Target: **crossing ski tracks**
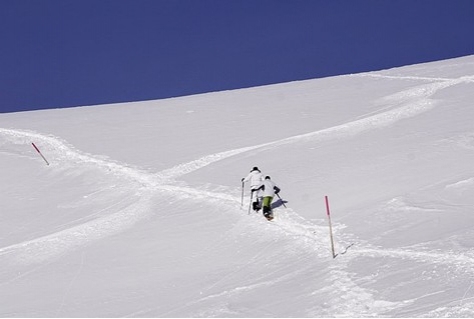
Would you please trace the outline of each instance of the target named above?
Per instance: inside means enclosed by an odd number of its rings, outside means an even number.
[[[33,164],[41,178],[85,182],[100,180],[99,184],[67,202],[39,213],[45,215],[52,212],[72,212],[79,206],[81,215],[56,214],[58,220],[51,221],[53,226],[37,223],[45,228],[43,232],[32,232],[0,248],[0,258],[9,268],[4,277],[12,270],[26,271],[10,280],[8,284],[29,276],[64,256],[79,256],[77,274],[94,264],[87,264],[89,246],[100,247],[121,243],[120,252],[133,253],[159,246],[158,255],[169,253],[167,246],[155,239],[172,238],[184,247],[183,256],[168,254],[175,260],[169,263],[177,267],[189,263],[193,265],[192,274],[185,280],[197,278],[196,287],[205,279],[201,295],[195,296],[193,291],[174,289],[176,283],[163,281],[175,296],[186,296],[187,300],[176,300],[176,311],[150,306],[134,313],[152,316],[165,313],[215,315],[244,314],[233,312],[241,303],[264,292],[282,291],[294,281],[301,283],[302,294],[286,299],[312,305],[314,300],[323,301],[300,312],[301,316],[388,316],[406,311],[415,315],[426,313],[412,305],[425,298],[433,298],[435,307],[428,314],[468,313],[472,288],[464,282],[471,275],[472,255],[467,247],[450,247],[448,242],[443,245],[377,245],[370,242],[371,238],[347,226],[343,217],[334,221],[335,260],[331,255],[328,228],[321,205],[321,218],[308,219],[309,212],[296,210],[281,199],[281,205],[274,208],[274,219],[268,222],[261,214],[247,213],[242,189],[231,186],[233,182],[222,182],[223,176],[204,175],[215,178],[206,185],[200,173],[206,170],[221,173],[227,164],[247,157],[271,159],[276,168],[273,154],[281,148],[295,148],[303,145],[305,152],[320,146],[351,139],[363,133],[379,132],[383,129],[437,109],[439,103],[433,98],[436,93],[459,84],[472,83],[472,78],[452,78],[446,77],[426,78],[394,77],[386,78],[361,75],[375,79],[418,81],[422,82],[379,99],[364,115],[303,134],[295,134],[245,147],[241,143],[234,148],[221,151],[226,146],[216,145],[208,153],[169,164],[166,168],[153,170],[150,165],[127,164],[126,155],[120,161],[106,156],[87,153],[58,136],[20,129],[0,128],[0,137],[9,161],[16,157]],[[437,282],[447,287],[444,277],[455,282],[459,293],[447,290],[433,295],[423,294],[402,298],[392,290],[382,291],[380,287],[394,287],[415,291],[412,286],[424,279],[425,287],[435,288]],[[445,296],[459,296],[458,308],[441,309]],[[50,165],[44,165],[31,148],[32,141],[40,147]],[[202,228],[201,241],[206,247],[195,245],[193,238],[181,239]],[[457,195],[469,188],[470,182],[446,189]],[[217,273],[202,273],[210,266],[206,258],[214,255]],[[156,237],[152,244],[147,235],[168,231],[174,232],[168,237]],[[296,176],[295,187],[304,179],[296,174],[288,178],[289,169],[283,172],[287,181]],[[439,210],[419,211],[411,208],[410,213],[440,214]],[[146,269],[158,277],[163,265]],[[318,177],[322,184],[332,177],[321,173]],[[177,278],[182,274],[170,267],[165,269]],[[398,207],[391,217],[401,218],[403,211]],[[161,255],[152,260],[149,253],[145,261],[167,260]],[[298,197],[292,194],[298,200],[313,200],[313,195]],[[147,229],[149,233],[133,233],[134,229]],[[131,251],[126,250],[129,241],[136,245]],[[394,279],[404,268],[402,281]],[[463,140],[465,147],[471,147],[469,140]],[[470,176],[459,176],[460,180],[470,180]],[[59,309],[66,309],[65,304],[61,300]],[[187,230],[178,236],[176,230]],[[70,183],[57,185],[55,190]],[[448,239],[456,242],[455,236]],[[239,270],[228,272],[233,267]],[[340,184],[344,182],[339,174]]]

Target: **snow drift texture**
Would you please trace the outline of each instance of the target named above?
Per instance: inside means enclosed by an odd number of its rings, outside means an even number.
[[[321,317],[345,316],[350,317],[474,317],[474,125],[474,56],[461,58],[382,71],[154,101],[6,114],[0,114],[0,287],[0,315],[4,317]],[[275,222],[268,222],[259,214],[248,214],[248,184],[242,206],[240,179],[256,165],[279,185],[286,209],[278,198],[274,202]],[[332,258],[324,198],[329,195],[337,258]],[[47,166],[30,143],[34,142],[52,165]]]

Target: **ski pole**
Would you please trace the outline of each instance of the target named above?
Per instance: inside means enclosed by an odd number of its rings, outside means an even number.
[[[244,192],[244,183],[242,180],[241,195],[241,209],[243,208]]]
[[[253,192],[251,189],[250,199],[248,211],[249,216],[251,212],[252,203],[253,199]]]
[[[277,196],[280,200],[285,208],[287,208],[287,207],[284,202],[283,200],[277,192],[276,194]]]
[[[49,163],[38,148],[33,142],[32,145],[39,154],[43,159],[46,163],[48,166],[49,164]]]

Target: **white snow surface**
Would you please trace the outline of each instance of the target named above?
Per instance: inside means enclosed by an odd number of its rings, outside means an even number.
[[[460,58],[380,71],[153,101],[0,114],[0,317],[474,317],[474,55]],[[269,222],[260,214],[248,214],[250,188],[244,186],[245,198],[241,206],[241,179],[256,165],[277,183],[286,207],[276,197],[274,203],[275,221]],[[329,197],[336,255],[332,257],[324,195]],[[35,143],[51,165],[46,164],[30,143]]]

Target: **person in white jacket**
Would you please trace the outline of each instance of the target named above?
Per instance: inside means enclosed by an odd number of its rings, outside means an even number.
[[[252,206],[253,210],[258,211],[260,208],[260,202],[261,197],[258,191],[255,193],[253,193],[256,188],[259,187],[263,180],[263,175],[259,169],[257,168],[259,167],[254,167],[246,177],[241,180],[243,183],[248,182],[250,182],[250,188],[253,196],[251,197],[252,199]]]
[[[263,214],[267,219],[272,220],[273,216],[271,206],[273,199],[274,196],[280,192],[280,188],[271,180],[270,176],[266,176],[264,181],[256,188],[252,190],[252,192],[259,191],[261,191],[261,195],[263,198]]]

